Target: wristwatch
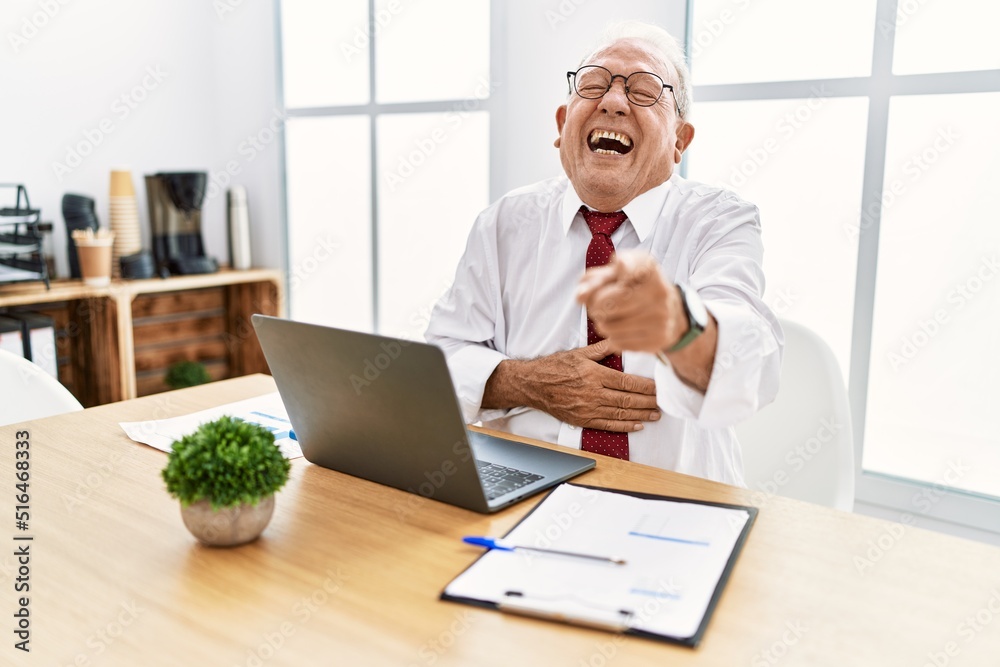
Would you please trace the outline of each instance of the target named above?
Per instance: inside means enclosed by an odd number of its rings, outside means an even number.
[[[685,334],[667,351],[672,353],[683,349],[696,339],[707,328],[709,321],[709,314],[696,290],[682,283],[677,283],[687,317],[689,326]],[[669,363],[662,351],[657,354],[662,362]]]

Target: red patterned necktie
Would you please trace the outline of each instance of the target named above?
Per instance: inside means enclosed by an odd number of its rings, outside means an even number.
[[[585,206],[581,206],[580,211],[592,233],[592,238],[587,250],[586,261],[586,268],[602,266],[609,263],[616,250],[609,236],[626,220],[625,212],[603,213],[588,210]],[[625,460],[629,459],[628,433],[614,432],[585,428],[582,435],[582,450],[597,453]],[[614,354],[606,357],[598,362],[602,365],[623,372],[622,358],[620,355]],[[587,317],[587,344],[592,345],[604,339],[596,331],[593,321]]]

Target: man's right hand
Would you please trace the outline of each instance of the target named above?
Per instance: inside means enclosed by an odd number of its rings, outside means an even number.
[[[602,366],[597,362],[611,353],[606,340],[596,344],[529,360],[504,360],[497,366],[486,385],[482,405],[483,409],[506,409],[525,406],[541,410],[564,422],[582,427],[619,432],[641,431],[643,422],[659,420],[660,414],[656,402],[655,382],[651,379],[622,372]]]

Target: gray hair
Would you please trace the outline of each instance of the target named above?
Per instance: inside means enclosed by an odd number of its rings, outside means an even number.
[[[671,66],[678,74],[678,85],[674,91],[677,102],[679,116],[686,119],[692,99],[690,76],[683,50],[675,38],[665,30],[655,25],[638,21],[625,21],[607,25],[601,37],[580,62],[580,67],[596,54],[607,49],[617,42],[624,40],[633,40],[640,41],[650,48],[651,54],[658,58],[668,70]]]

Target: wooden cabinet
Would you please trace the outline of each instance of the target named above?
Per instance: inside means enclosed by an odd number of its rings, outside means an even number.
[[[255,313],[274,315],[283,313],[284,289],[280,270],[255,269],[244,271],[224,270],[214,274],[128,281],[113,281],[109,287],[88,287],[78,280],[54,280],[49,291],[40,284],[11,285],[0,288],[0,311],[18,306],[51,316],[55,321],[59,380],[87,407],[168,390],[163,380],[168,367],[177,361],[194,360],[203,362],[214,380],[269,371],[249,319]]]

